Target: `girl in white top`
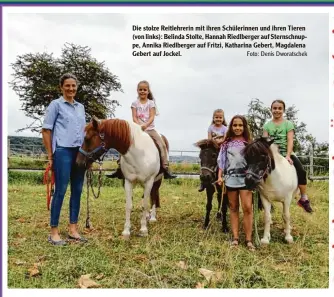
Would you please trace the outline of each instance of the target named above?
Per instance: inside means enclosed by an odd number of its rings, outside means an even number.
[[[155,126],[154,121],[157,111],[155,101],[148,82],[146,81],[140,81],[137,86],[137,90],[138,96],[137,100],[131,104],[132,116],[134,122],[141,126],[142,130],[149,134],[158,146],[160,151],[161,157],[161,161],[165,179],[169,179],[177,177],[169,173],[168,166],[168,153],[167,148],[162,138],[159,133],[155,130]],[[107,176],[113,178],[115,177],[124,178],[119,167],[114,174]]]

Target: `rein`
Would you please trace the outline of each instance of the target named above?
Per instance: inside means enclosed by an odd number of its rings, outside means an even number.
[[[54,172],[51,167],[49,163],[44,173],[43,182],[43,184],[46,184],[46,190],[47,196],[46,194],[47,205],[47,209],[50,210],[50,204],[52,197],[54,193],[54,187],[53,187],[55,183],[55,177]],[[51,178],[50,180],[49,173],[51,170]]]
[[[253,205],[253,218],[254,228],[255,244],[258,248],[260,246],[260,242],[257,225],[258,213],[258,204],[259,194],[257,190],[253,190],[255,191],[252,191]]]
[[[86,171],[87,185],[87,209],[86,224],[86,228],[90,229],[91,226],[90,221],[90,215],[89,200],[90,188],[95,199],[96,199],[100,196],[102,184],[102,163],[104,156],[103,154],[102,160],[98,162],[99,166],[98,181],[98,188],[97,195],[95,192],[93,186],[93,172],[92,168],[90,168]]]
[[[86,228],[88,228],[88,230],[91,226],[90,221],[90,217],[89,198],[90,188],[91,188],[94,198],[97,199],[100,195],[102,184],[102,168],[103,160],[105,156],[108,151],[105,146],[104,137],[104,133],[100,131],[99,136],[102,142],[101,142],[100,146],[99,146],[92,151],[91,152],[87,152],[80,147],[78,151],[86,157],[86,158],[94,163],[95,162],[99,164],[98,184],[98,188],[97,195],[95,192],[93,186],[93,172],[92,168],[90,168],[86,171],[87,187],[87,205]],[[101,153],[102,150],[102,155]]]

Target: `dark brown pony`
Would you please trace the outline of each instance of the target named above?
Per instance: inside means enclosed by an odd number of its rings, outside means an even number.
[[[199,141],[194,145],[200,148],[200,156],[201,166],[200,179],[202,183],[206,189],[207,200],[206,209],[206,213],[203,227],[206,229],[208,227],[210,220],[210,215],[212,207],[213,194],[217,191],[218,210],[217,214],[217,218],[222,220],[222,228],[223,232],[228,233],[227,219],[228,199],[226,192],[224,195],[222,192],[222,187],[216,183],[218,175],[218,166],[217,160],[219,152],[219,147],[217,143],[213,140],[204,139]]]

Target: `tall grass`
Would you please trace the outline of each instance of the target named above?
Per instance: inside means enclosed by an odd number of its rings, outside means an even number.
[[[205,194],[197,192],[198,181],[177,179],[163,182],[161,189],[161,208],[158,213],[158,222],[149,226],[149,236],[145,238],[137,237],[140,226],[140,198],[143,190],[138,186],[135,190],[132,217],[132,235],[129,241],[124,241],[121,236],[125,218],[125,203],[124,192],[119,180],[104,179],[100,198],[90,200],[92,230],[86,230],[84,226],[86,211],[86,188],[83,194],[80,221],[80,229],[83,235],[89,239],[88,244],[70,244],[64,247],[54,247],[47,242],[49,214],[46,208],[45,192],[40,173],[28,173],[9,172],[8,201],[8,287],[13,288],[75,288],[81,275],[87,274],[104,288],[194,288],[199,283],[205,287],[218,288],[328,288],[328,182],[314,182],[309,185],[309,194],[314,211],[311,215],[306,213],[293,202],[291,208],[294,242],[291,246],[284,242],[283,225],[281,215],[281,208],[278,204],[273,214],[272,239],[269,247],[262,247],[251,253],[242,244],[236,249],[231,249],[229,243],[230,235],[221,232],[221,224],[215,218],[216,200],[212,212],[212,220],[208,230],[202,229],[206,201]],[[61,236],[66,237],[67,231],[69,194],[67,192],[60,220]],[[220,277],[207,281],[199,271],[200,267],[219,273]],[[263,213],[260,213],[258,226],[260,237],[263,233]],[[35,265],[39,272],[36,276],[30,276],[28,270]],[[240,240],[245,239],[240,225]]]

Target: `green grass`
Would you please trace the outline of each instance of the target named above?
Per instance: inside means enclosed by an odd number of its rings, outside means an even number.
[[[221,224],[215,219],[217,204],[215,200],[210,228],[206,231],[202,230],[203,217],[205,213],[205,194],[197,192],[198,180],[180,180],[164,181],[161,190],[161,208],[158,212],[158,222],[149,225],[149,236],[145,238],[137,237],[140,226],[140,199],[142,192],[141,187],[136,188],[132,215],[132,235],[129,241],[124,241],[121,236],[125,220],[125,196],[119,180],[104,179],[101,195],[98,199],[91,198],[90,203],[92,230],[85,230],[84,225],[86,214],[86,192],[83,193],[80,221],[80,229],[89,240],[87,244],[73,244],[63,247],[54,247],[47,242],[49,214],[46,208],[45,188],[41,183],[41,174],[36,173],[26,174],[10,172],[8,191],[8,288],[75,288],[81,275],[87,274],[104,288],[194,288],[198,282],[206,287],[229,288],[328,288],[328,246],[328,182],[314,182],[309,184],[309,193],[314,211],[312,215],[306,213],[293,202],[291,209],[294,243],[290,245],[284,243],[281,206],[277,203],[273,216],[274,224],[271,229],[272,240],[268,247],[262,247],[251,253],[242,245],[236,249],[229,248],[229,235],[221,233]],[[62,235],[66,237],[67,231],[69,194],[67,193],[61,215],[60,226]],[[221,273],[221,278],[215,282],[208,282],[199,272],[200,267]],[[38,263],[39,276],[29,277],[28,269]],[[260,213],[258,227],[260,237],[263,233],[263,213]],[[188,269],[182,269],[176,264],[184,260]],[[244,239],[242,228],[239,238]],[[97,280],[99,274],[103,274],[102,279]]]

